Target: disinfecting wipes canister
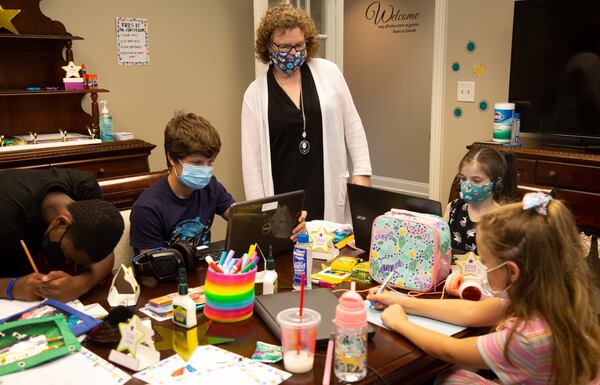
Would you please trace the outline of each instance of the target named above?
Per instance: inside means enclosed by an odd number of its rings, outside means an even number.
[[[515,107],[515,103],[495,103],[494,108],[494,115],[493,138],[493,142],[511,142],[512,129],[513,115]]]

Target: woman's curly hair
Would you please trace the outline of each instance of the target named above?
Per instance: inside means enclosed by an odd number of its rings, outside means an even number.
[[[272,35],[275,31],[280,29],[284,30],[291,29],[298,27],[305,35],[307,50],[307,60],[317,55],[319,51],[319,41],[316,27],[313,20],[302,10],[296,8],[289,4],[280,3],[269,9],[262,18],[256,34],[256,40],[255,51],[258,59],[268,65],[271,61],[271,55],[269,49],[271,42]]]

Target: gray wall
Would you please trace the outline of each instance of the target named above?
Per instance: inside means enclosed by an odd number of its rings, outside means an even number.
[[[428,183],[432,69],[433,45],[434,0],[381,0],[377,2],[370,0],[345,0],[344,5],[344,73],[365,128],[369,144],[374,175],[419,182]],[[387,20],[392,12],[418,14],[417,20]],[[418,23],[416,27],[408,28],[401,24]],[[407,30],[415,32],[399,32]]]
[[[110,89],[109,94],[101,94],[99,98],[108,100],[116,131],[132,131],[136,137],[157,145],[150,158],[151,170],[166,169],[163,145],[164,128],[175,110],[183,109],[205,116],[219,132],[222,140],[222,150],[215,163],[215,174],[237,200],[244,200],[241,172],[240,133],[240,116],[243,93],[254,77],[253,30],[253,13],[252,2],[247,0],[208,1],[186,0],[171,2],[152,0],[106,0],[102,1],[82,0],[46,0],[41,2],[42,12],[51,18],[62,22],[70,33],[84,37],[84,41],[74,41],[73,48],[76,64],[85,63],[88,71],[98,74],[99,87]],[[116,56],[115,16],[148,18],[150,66],[118,66]],[[215,221],[214,239],[224,238],[224,221]],[[83,104],[89,113],[89,99],[85,98]]]

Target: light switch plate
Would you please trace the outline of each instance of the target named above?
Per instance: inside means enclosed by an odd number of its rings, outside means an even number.
[[[457,90],[457,101],[468,102],[475,102],[475,82],[471,81],[458,81]]]

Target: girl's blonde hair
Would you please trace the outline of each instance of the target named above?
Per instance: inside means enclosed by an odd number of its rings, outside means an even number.
[[[597,317],[592,273],[586,261],[573,217],[564,204],[556,199],[548,203],[547,215],[538,214],[534,209],[523,210],[521,203],[507,204],[483,216],[478,225],[478,237],[491,255],[501,262],[513,261],[520,267],[520,277],[509,290],[510,301],[506,310],[506,317],[515,317],[519,320],[513,327],[508,338],[509,342],[519,325],[538,316],[546,321],[551,330],[553,341],[552,384],[585,384],[599,375],[600,349],[600,328]],[[504,353],[508,360],[508,341]]]
[[[307,61],[311,58],[317,56],[319,51],[319,41],[316,27],[313,20],[302,10],[285,3],[280,3],[267,10],[262,18],[256,33],[256,41],[255,50],[257,58],[263,63],[268,64],[271,62],[271,55],[269,49],[272,43],[272,36],[275,31],[298,28],[303,32],[306,41]]]

